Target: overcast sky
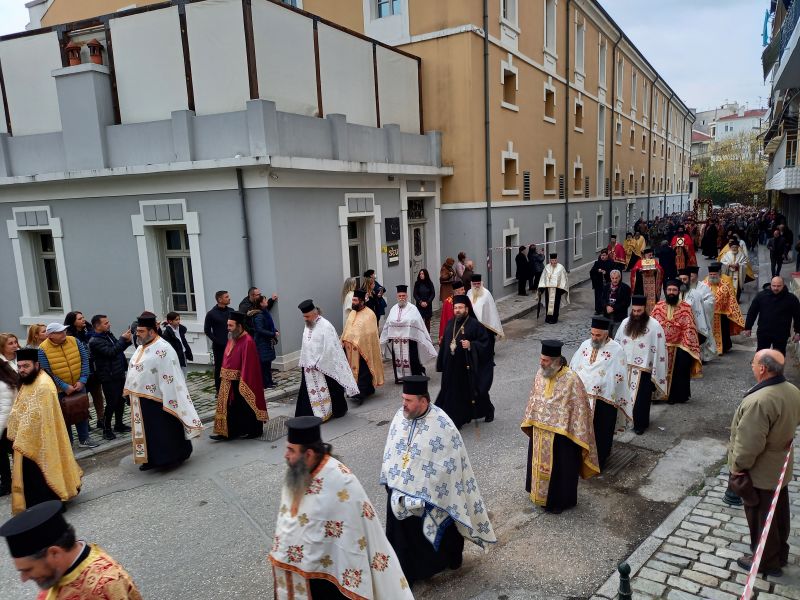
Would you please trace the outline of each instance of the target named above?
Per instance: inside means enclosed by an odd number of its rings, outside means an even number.
[[[762,51],[761,37],[765,12],[770,0],[601,0],[602,5],[616,21],[678,95],[691,107],[701,110],[710,108],[727,100],[745,103],[750,107],[765,106],[769,90],[762,83],[760,56]],[[23,30],[28,20],[25,0],[0,0],[0,35]]]

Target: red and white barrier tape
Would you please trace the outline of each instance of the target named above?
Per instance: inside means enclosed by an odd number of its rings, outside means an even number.
[[[752,564],[740,600],[750,600],[753,592],[753,585],[758,574],[758,570],[774,515],[781,490],[792,452],[792,444],[790,443],[776,489],[772,499],[769,511],[765,520],[759,542],[753,557]]]
[[[514,246],[498,246],[489,248],[490,251],[516,250],[523,245],[527,246],[534,244],[537,246],[541,246],[560,243],[577,239],[577,237],[570,237],[556,240],[545,241],[537,242],[521,243]],[[594,231],[581,236],[581,239],[587,238],[595,236],[599,233],[610,233],[612,229],[608,228]],[[607,246],[603,246],[604,249]]]

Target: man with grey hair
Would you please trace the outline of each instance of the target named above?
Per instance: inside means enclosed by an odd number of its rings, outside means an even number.
[[[788,466],[782,485],[758,570],[762,574],[777,577],[782,576],[782,567],[787,564],[789,551],[790,519],[788,484],[792,481],[793,451],[791,447],[796,428],[800,425],[800,390],[784,378],[784,356],[775,349],[763,349],[756,353],[751,364],[756,383],[745,395],[733,418],[728,453],[728,464],[732,480],[745,503],[744,509],[751,535],[750,548],[755,552],[788,451]],[[752,567],[753,555],[737,559],[737,564],[746,571]]]

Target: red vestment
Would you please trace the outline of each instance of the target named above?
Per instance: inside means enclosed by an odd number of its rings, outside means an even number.
[[[640,293],[636,288],[637,277],[641,276],[643,280],[641,293],[647,297],[646,307],[649,314],[660,298],[664,277],[664,270],[655,258],[650,260],[655,260],[655,269],[643,269],[642,261],[648,259],[639,259],[631,271],[631,290],[632,294],[636,294]]]
[[[454,314],[452,296],[443,301],[440,315],[439,334],[438,341],[441,343],[447,323],[453,318]]]
[[[612,258],[615,263],[619,263],[626,266],[627,265],[625,249],[621,243],[618,242],[613,246],[610,242],[607,248],[609,254]]]
[[[224,352],[220,376],[221,382],[218,396],[214,430],[215,434],[227,435],[227,410],[234,400],[234,392],[232,388],[232,383],[238,381],[238,390],[244,399],[255,414],[258,421],[266,422],[268,417],[258,352],[253,339],[246,331],[237,340],[229,340]]]
[[[664,300],[660,300],[655,306],[650,316],[657,320],[661,325],[664,331],[667,346],[668,362],[667,368],[668,390],[671,383],[676,352],[679,347],[692,357],[692,364],[690,368],[690,377],[698,377],[702,371],[702,363],[700,357],[700,346],[692,307],[688,303],[681,301],[673,307]]]
[[[695,247],[692,239],[689,234],[682,234],[673,236],[670,245],[676,253],[676,266],[679,270],[689,266],[696,266],[697,264]],[[679,243],[679,239],[683,239],[683,243]]]

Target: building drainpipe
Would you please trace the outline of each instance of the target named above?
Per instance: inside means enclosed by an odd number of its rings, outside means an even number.
[[[670,117],[671,111],[671,104],[675,94],[672,92],[667,105],[667,117],[665,125],[665,144],[666,148],[663,180],[664,178],[664,190],[662,210],[662,216],[664,216],[666,209],[666,200],[668,191],[666,186],[667,178],[667,170],[669,151]]]
[[[688,113],[684,113],[681,143],[681,156],[687,150],[684,146],[686,137],[686,124]],[[683,212],[684,184],[684,169],[683,164],[680,165],[681,173],[681,206],[680,211]],[[687,206],[686,210],[690,210],[691,206]]]
[[[489,21],[489,0],[483,0],[483,63],[484,71],[483,76],[484,98],[485,176],[485,200],[486,206],[485,211],[486,229],[487,275],[485,283],[490,291],[492,291],[492,221],[491,188],[491,158],[489,77],[489,35],[488,31]]]
[[[249,219],[247,209],[242,169],[237,167],[236,173],[238,192],[240,201],[242,220],[242,237],[244,242],[245,258],[245,264],[249,287],[254,285],[251,242],[249,234],[249,228],[248,223]]]
[[[651,89],[651,93],[649,105],[649,128],[648,147],[647,190],[647,210],[646,215],[648,220],[650,219],[650,215],[652,186],[652,160],[653,124],[654,120],[653,107],[653,99],[656,92],[656,87],[660,77],[656,72],[656,79],[652,82]]]
[[[569,193],[568,166],[570,161],[569,148],[569,104],[570,76],[570,12],[571,0],[567,0],[566,11],[567,9],[566,32],[565,36],[567,52],[566,53],[566,83],[564,121],[564,193],[565,239],[564,265],[567,272],[569,272],[571,266],[569,242]],[[573,240],[573,253],[576,246],[578,240]]]
[[[609,191],[608,195],[609,205],[609,222],[613,225],[613,171],[614,151],[616,143],[616,122],[615,118],[616,114],[616,63],[617,65],[616,54],[617,48],[623,36],[621,30],[618,30],[619,36],[612,49],[611,57],[612,61],[612,111],[610,121],[612,125],[611,129],[612,135],[606,139],[611,139],[610,147],[609,166],[608,170],[609,174]],[[626,214],[627,212],[627,199],[626,201]]]

